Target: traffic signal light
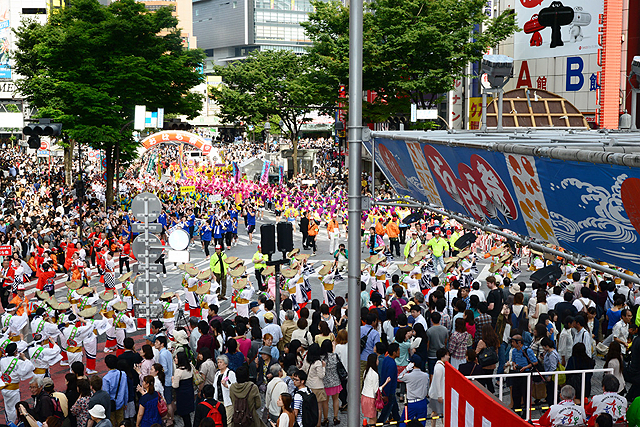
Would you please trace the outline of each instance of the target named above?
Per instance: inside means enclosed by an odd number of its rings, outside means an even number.
[[[182,122],[182,120],[180,119],[171,119],[163,122],[163,129],[166,130],[182,130],[184,131],[192,129],[192,125],[186,122]]]
[[[261,253],[271,255],[276,252],[276,227],[272,224],[264,224],[260,226],[261,240]]]
[[[28,141],[29,148],[37,149],[41,146],[40,136],[57,136],[61,135],[62,123],[51,123],[51,119],[46,118],[44,119],[39,119],[39,123],[33,123],[29,124],[23,128],[23,135],[29,136]]]

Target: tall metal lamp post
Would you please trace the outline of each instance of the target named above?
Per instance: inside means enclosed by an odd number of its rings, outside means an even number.
[[[268,142],[270,134],[271,125],[270,122],[266,121],[264,125],[265,132],[264,151],[267,152],[268,152]]]

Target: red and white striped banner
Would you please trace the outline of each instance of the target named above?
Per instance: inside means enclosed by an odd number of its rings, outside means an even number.
[[[446,362],[445,373],[445,394],[444,423],[445,427],[498,427],[507,426],[511,427],[524,426],[530,425],[504,405],[494,396],[490,395],[484,390],[477,387],[473,382],[469,380],[450,364]]]

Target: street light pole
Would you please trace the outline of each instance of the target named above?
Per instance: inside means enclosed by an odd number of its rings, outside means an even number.
[[[348,413],[348,425],[354,427],[361,425],[360,410],[361,383],[360,378],[360,328],[361,324],[357,301],[360,292],[361,272],[360,232],[361,216],[361,185],[362,125],[362,75],[363,53],[363,0],[350,0],[349,39],[349,162],[348,192],[349,210],[348,246],[349,250],[348,275],[348,289],[351,305],[348,318]]]

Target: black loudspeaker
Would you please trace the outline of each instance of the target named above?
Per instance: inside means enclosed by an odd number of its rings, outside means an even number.
[[[289,222],[280,222],[277,224],[278,242],[278,251],[283,252],[288,252],[292,251],[294,247],[293,240],[293,225]]]
[[[260,226],[261,240],[261,253],[271,255],[276,252],[276,243],[275,226],[272,224],[264,224]]]

